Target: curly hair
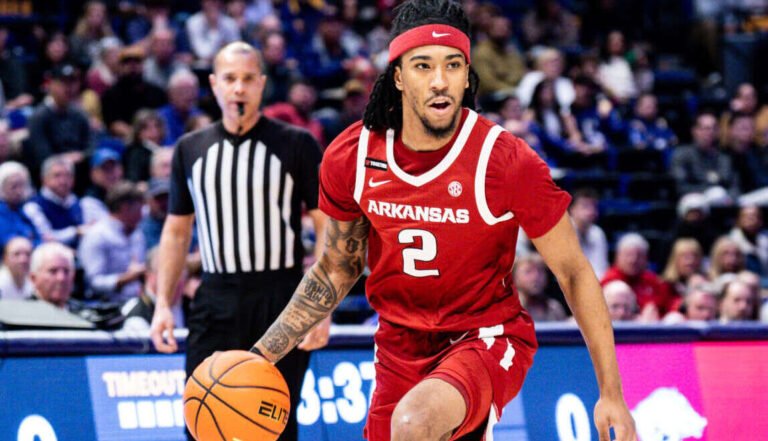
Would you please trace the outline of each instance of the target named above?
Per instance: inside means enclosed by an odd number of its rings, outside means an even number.
[[[459,3],[453,0],[409,0],[395,8],[395,17],[392,25],[391,40],[409,30],[423,25],[434,24],[445,24],[456,28],[470,37],[470,21]],[[382,74],[377,78],[363,116],[363,122],[365,127],[373,131],[380,131],[388,129],[401,130],[402,126],[402,92],[395,87],[394,74],[395,68],[402,65],[399,58],[390,63]],[[479,84],[479,77],[470,65],[469,70],[469,88],[465,90],[462,106],[474,109],[476,92]]]

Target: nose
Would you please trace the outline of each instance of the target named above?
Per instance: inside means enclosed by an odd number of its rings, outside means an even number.
[[[441,91],[447,89],[447,81],[445,72],[442,67],[439,66],[434,69],[434,73],[430,85],[431,89],[437,91]]]
[[[243,80],[239,79],[235,81],[234,88],[234,93],[237,95],[242,95],[244,91],[244,85]]]

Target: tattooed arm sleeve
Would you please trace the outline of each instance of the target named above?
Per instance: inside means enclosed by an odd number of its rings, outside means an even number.
[[[318,323],[330,314],[346,295],[362,273],[365,266],[368,235],[370,225],[365,216],[349,222],[345,222],[329,219],[326,228],[325,249],[320,259],[307,271],[288,304],[277,319],[255,345],[252,351],[262,355],[273,363],[278,361],[299,343],[300,339]]]

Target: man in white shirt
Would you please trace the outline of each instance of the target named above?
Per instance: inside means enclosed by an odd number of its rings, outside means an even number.
[[[138,225],[142,217],[143,195],[132,182],[120,182],[107,195],[106,201],[109,211],[109,216],[94,224],[83,237],[78,252],[78,258],[84,269],[86,284],[86,296],[121,304],[130,299],[139,295],[141,291],[141,279],[144,274],[144,260],[145,248],[143,235]]]

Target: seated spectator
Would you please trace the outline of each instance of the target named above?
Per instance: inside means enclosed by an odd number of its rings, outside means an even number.
[[[542,258],[538,254],[532,253],[528,255],[517,259],[513,268],[514,283],[520,296],[521,304],[528,312],[534,321],[560,321],[566,319],[566,314],[561,304],[556,300],[550,297],[546,291],[548,283],[546,266]]]
[[[627,136],[629,144],[632,148],[639,149],[652,149],[670,151],[669,148],[675,146],[678,142],[674,133],[669,127],[666,120],[658,116],[658,101],[656,96],[651,93],[642,93],[635,102],[633,118],[629,122],[627,126]]]
[[[49,156],[56,154],[65,154],[68,160],[76,165],[84,159],[84,152],[91,147],[91,130],[88,117],[77,105],[76,101],[80,92],[80,83],[79,70],[71,64],[63,64],[46,73],[45,86],[48,95],[30,118],[28,124],[30,134],[25,146],[26,160],[37,177],[43,162]]]
[[[246,6],[245,15],[247,21],[251,23],[261,23],[270,17],[274,17],[275,9],[272,0],[250,0]]]
[[[301,78],[301,73],[298,68],[298,60],[287,57],[285,37],[279,32],[271,32],[265,36],[261,43],[264,68],[264,73],[267,78],[262,101],[264,105],[268,105],[287,100],[290,85]]]
[[[141,0],[132,4],[135,15],[127,20],[124,32],[127,44],[134,44],[151,45],[153,31],[160,29],[167,29],[171,28],[174,33],[179,30],[171,16],[171,6],[172,2],[168,0]],[[125,10],[126,6],[121,5],[121,9]]]
[[[170,189],[169,180],[156,178],[149,181],[148,189],[146,193],[146,202],[148,209],[139,226],[144,238],[146,248],[151,249],[159,245],[161,235],[163,226],[168,213],[168,200]]]
[[[763,222],[762,213],[759,207],[755,206],[745,206],[740,209],[736,224],[730,232],[728,236],[736,242],[745,258],[745,268],[759,275],[768,276],[768,233],[763,230]]]
[[[169,179],[171,174],[171,164],[174,150],[171,148],[161,148],[154,151],[150,163],[150,179]]]
[[[672,154],[670,171],[677,183],[678,194],[685,194],[694,192],[703,193],[707,198],[710,205],[730,205],[740,194],[739,183],[730,157],[718,147],[717,122],[715,115],[704,111],[697,116],[692,130],[693,144],[679,147]]]
[[[143,64],[145,57],[145,51],[140,46],[131,46],[122,49],[119,56],[120,69],[117,82],[111,87],[105,91],[102,97],[102,108],[105,125],[112,135],[124,140],[129,138],[131,131],[131,123],[137,111],[144,108],[156,109],[167,103],[166,93],[161,89],[143,80]]]
[[[697,193],[689,193],[680,199],[677,206],[677,212],[678,218],[672,234],[673,239],[686,238],[690,238],[694,239],[701,245],[703,254],[709,254],[712,246],[717,238],[717,234],[712,228],[709,221],[710,215],[710,208],[706,198],[703,194]]]
[[[730,323],[736,321],[744,321],[755,320],[756,316],[756,298],[751,288],[745,283],[739,280],[734,280],[724,285],[719,304],[719,321],[722,323]]]
[[[70,39],[74,59],[78,65],[85,66],[89,65],[91,61],[97,58],[99,50],[99,43],[103,38],[115,36],[115,34],[111,26],[106,4],[99,0],[90,0],[85,3],[82,14],[78,19]]]
[[[18,145],[12,141],[11,129],[7,120],[0,118],[0,164],[8,161],[21,159]]]
[[[341,106],[341,112],[336,112],[331,109],[326,108],[322,110],[328,115],[322,118],[324,133],[327,135],[326,138],[332,140],[353,123],[362,119],[364,111],[368,101],[368,91],[360,80],[352,79],[345,83],[344,88],[344,97]]]
[[[636,44],[632,49],[632,55],[634,59],[632,66],[634,81],[638,88],[638,93],[643,94],[652,93],[656,79],[655,66],[651,59],[651,49],[649,44]]]
[[[570,12],[557,0],[536,0],[534,7],[524,15],[522,23],[523,34],[529,46],[543,45],[565,47],[578,45],[580,38],[580,23],[579,18]]]
[[[30,298],[34,290],[32,283],[29,277],[30,267],[30,258],[32,251],[32,244],[28,239],[21,237],[14,237],[8,241],[3,251],[3,257],[2,266],[0,266],[0,299],[6,300],[10,299],[21,300]]]
[[[29,83],[36,101],[42,98],[45,92],[43,89],[47,74],[63,65],[72,64],[72,58],[70,54],[70,47],[67,35],[62,30],[53,30],[46,36],[39,54],[36,54],[36,60],[32,65]]]
[[[122,330],[139,331],[146,331],[150,329],[155,307],[158,276],[158,248],[152,248],[147,252],[146,259],[146,270],[144,276],[144,281],[143,288],[140,295],[127,301],[122,307],[121,311],[125,319]],[[184,327],[184,317],[182,311],[182,297],[184,286],[186,282],[186,275],[183,273],[179,279],[174,294],[171,305],[171,310],[174,315],[174,323],[177,328]]]
[[[44,240],[54,240],[76,249],[79,239],[87,228],[79,198],[73,193],[74,183],[74,166],[62,155],[55,155],[44,161],[42,168],[42,187],[39,193],[23,206],[24,211]]]
[[[86,74],[86,86],[95,92],[100,96],[117,81],[117,77],[119,69],[119,55],[123,45],[117,37],[105,37],[99,43],[99,48],[98,55],[94,62],[88,70]]]
[[[120,155],[113,150],[108,148],[102,148],[96,150],[92,155],[90,161],[91,168],[90,172],[91,184],[86,191],[84,196],[81,200],[81,205],[83,212],[83,219],[84,223],[89,225],[108,216],[108,209],[105,201],[108,191],[114,187],[123,177],[123,172]]]
[[[349,71],[354,63],[355,58],[361,55],[362,39],[352,32],[339,15],[326,15],[321,18],[316,31],[313,35],[308,45],[304,46],[301,58],[300,68],[304,78],[307,78],[320,91],[328,89],[340,88],[350,77]]]
[[[34,246],[38,245],[41,239],[39,233],[32,222],[23,210],[23,205],[30,197],[32,190],[28,170],[21,163],[11,161],[0,164],[0,220],[0,248],[4,248],[10,239],[17,236],[26,238],[32,242]]]
[[[615,322],[624,321],[635,321],[638,309],[636,295],[630,286],[626,283],[620,280],[615,280],[606,284],[603,288],[603,292],[611,321]]]
[[[301,80],[291,85],[288,96],[288,102],[284,103],[276,103],[263,109],[263,114],[268,117],[280,120],[305,129],[309,131],[321,145],[326,146],[325,142],[322,125],[317,119],[313,118],[311,114],[317,99],[317,94],[313,85],[307,81]]]
[[[222,0],[201,0],[201,10],[190,17],[186,23],[186,31],[192,51],[197,61],[197,66],[201,68],[209,68],[217,51],[227,44],[240,39],[241,35],[237,23],[223,12]]]
[[[134,118],[132,130],[131,141],[122,155],[122,160],[125,179],[138,183],[146,183],[150,177],[151,159],[154,152],[159,148],[165,137],[165,124],[163,119],[156,111],[148,109],[142,109],[137,112]]]
[[[480,81],[478,88],[477,95],[481,100],[488,95],[500,92],[508,93],[513,91],[522,78],[526,71],[525,61],[512,40],[513,34],[512,25],[510,19],[502,15],[497,15],[491,19],[488,31],[488,39],[477,44],[472,52],[472,65],[477,73]]]
[[[198,80],[194,73],[188,70],[181,70],[172,75],[168,83],[168,91],[169,103],[159,109],[158,114],[164,120],[165,136],[156,144],[165,146],[174,145],[177,141],[184,133],[186,121],[191,117],[198,115],[203,111],[198,107],[199,95],[199,85]]]
[[[763,279],[758,274],[748,270],[743,270],[736,274],[735,279],[744,283],[749,287],[752,292],[757,307],[764,299],[768,298],[768,291],[763,291]],[[753,318],[759,318],[758,314]]]
[[[614,142],[622,141],[620,138],[624,129],[622,118],[609,99],[597,95],[600,91],[600,87],[588,77],[581,76],[574,79],[575,99],[571,106],[570,111],[574,118],[581,137],[579,142],[585,145],[581,149],[589,149],[601,152],[608,152]]]
[[[684,295],[681,307],[678,311],[673,311],[666,315],[662,321],[666,324],[675,324],[682,323],[686,321],[711,321],[716,319],[718,314],[718,294],[712,287],[707,284],[699,284],[688,289]]]
[[[569,109],[575,97],[575,93],[574,86],[571,80],[563,75],[565,64],[561,52],[553,48],[545,48],[537,52],[535,56],[535,70],[527,72],[518,85],[516,93],[524,107],[528,107],[531,105],[534,91],[539,84],[545,79],[553,82],[556,101],[560,109]]]
[[[617,245],[614,263],[607,271],[601,281],[603,286],[614,280],[621,280],[628,284],[636,294],[641,317],[646,321],[658,321],[663,315],[679,306],[679,297],[658,276],[648,269],[648,258],[649,244],[642,236],[636,233],[630,233],[621,237]]]
[[[534,115],[530,112],[526,112],[521,103],[520,99],[514,94],[508,96],[501,101],[499,111],[495,114],[489,113],[485,115],[494,121],[516,136],[524,140],[531,148],[535,150],[540,157],[552,167],[557,165],[551,160],[543,149],[542,142],[534,132],[535,128]]]
[[[738,114],[752,115],[755,120],[755,125],[754,142],[761,146],[765,145],[762,141],[761,135],[768,127],[768,105],[762,105],[758,100],[758,94],[754,85],[750,83],[746,82],[738,85],[734,97],[730,100],[728,110],[722,113],[719,123],[722,145],[727,143],[728,126],[730,125],[733,115]]]
[[[34,288],[34,298],[50,303],[58,307],[69,310],[73,309],[70,299],[73,291],[75,274],[74,252],[69,248],[56,242],[48,242],[37,247],[32,254],[30,266],[30,278]]]
[[[662,278],[667,282],[678,295],[682,296],[686,292],[689,281],[694,275],[698,274],[703,275],[703,252],[699,243],[694,238],[681,238],[675,240],[665,268],[662,274]]]
[[[598,69],[599,82],[603,88],[614,101],[621,105],[624,105],[637,96],[638,90],[630,64],[625,57],[626,53],[625,35],[620,31],[614,30],[608,34],[605,43],[601,62]]]
[[[144,273],[144,261],[145,247],[142,232],[137,228],[142,216],[143,195],[133,183],[121,182],[109,191],[106,202],[109,210],[109,216],[96,223],[84,236],[78,250],[78,257],[84,269],[86,284],[86,296],[120,304],[139,295],[141,288],[141,278]]]
[[[3,25],[0,29],[0,84],[2,84],[2,99],[0,102],[0,108],[7,112],[15,110],[31,105],[34,99],[28,88],[26,69],[24,63],[20,62],[19,57],[12,53],[7,46],[9,35],[9,29]]]
[[[190,117],[185,126],[185,133],[188,133],[199,130],[208,126],[212,124],[213,120],[210,115],[203,113],[198,115]]]
[[[709,277],[713,282],[717,282],[720,277],[729,274],[736,274],[745,269],[745,257],[738,243],[728,236],[721,236],[714,244],[711,251],[709,262]]]
[[[557,167],[566,168],[587,168],[604,166],[604,159],[602,146],[598,147],[592,146],[584,142],[576,121],[572,114],[558,107],[554,94],[553,83],[548,80],[543,80],[534,90],[530,107],[528,111],[529,117],[533,123],[531,129],[540,141],[546,155]]]
[[[605,233],[599,226],[595,224],[599,215],[598,207],[599,197],[596,191],[589,189],[581,189],[573,192],[569,212],[576,231],[583,251],[593,268],[598,279],[602,278],[608,267],[608,245]]]
[[[729,118],[725,146],[739,179],[739,186],[742,193],[746,193],[763,188],[768,188],[768,176],[765,172],[764,166],[768,163],[763,163],[759,147],[754,143],[755,131],[755,121],[753,115],[735,113]],[[767,198],[762,202],[768,202]]]
[[[176,46],[175,42],[176,38],[174,31],[168,27],[157,27],[151,32],[149,42],[149,51],[148,56],[144,63],[143,70],[143,78],[149,83],[163,90],[168,89],[171,77],[178,72],[189,69],[186,65],[176,58]]]

